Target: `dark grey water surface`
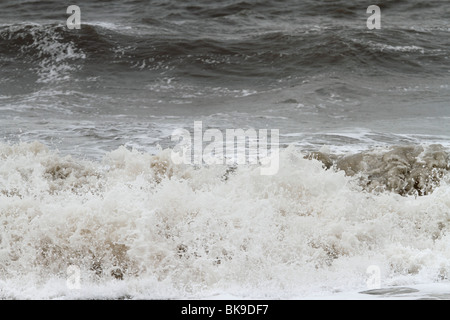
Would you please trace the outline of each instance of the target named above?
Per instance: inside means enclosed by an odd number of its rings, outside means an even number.
[[[367,148],[376,145],[431,143],[450,145],[450,44],[450,6],[448,1],[380,1],[382,30],[368,30],[366,25],[368,1],[287,0],[283,1],[134,1],[1,1],[0,7],[0,136],[4,142],[31,141],[38,140],[65,153],[97,157],[122,145],[150,152],[155,151],[157,146],[171,147],[170,135],[175,128],[192,128],[194,121],[203,121],[205,128],[261,128],[280,129],[282,144],[294,143],[306,149],[318,149],[324,146],[341,151]],[[81,7],[81,30],[68,30],[66,8],[73,4]]]

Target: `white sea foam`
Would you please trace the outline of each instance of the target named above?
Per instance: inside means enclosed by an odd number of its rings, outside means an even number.
[[[58,31],[63,26],[44,26],[36,24],[19,25],[10,26],[6,29],[2,30],[9,40],[25,39],[30,36],[34,42],[24,45],[19,50],[24,54],[31,50],[37,50],[37,54],[33,58],[39,60],[39,68],[36,70],[38,75],[37,83],[52,83],[64,81],[71,79],[71,74],[79,69],[79,66],[73,64],[73,61],[79,60],[83,60],[87,57],[73,42],[63,42],[63,35]]]
[[[196,168],[184,165],[176,166],[170,162],[170,149],[153,156],[121,148],[106,155],[101,163],[80,160],[61,156],[39,143],[12,145],[0,144],[0,298],[35,298],[54,299],[77,298],[201,298],[222,295],[244,298],[297,298],[367,290],[367,268],[372,265],[380,266],[382,286],[409,286],[422,283],[447,282],[450,270],[450,251],[448,230],[450,226],[450,189],[447,179],[443,178],[433,192],[423,197],[403,196],[393,192],[370,193],[362,188],[358,177],[347,177],[343,171],[325,170],[322,161],[305,159],[305,154],[291,147],[281,153],[280,172],[274,176],[260,176],[258,168],[247,166],[232,168],[221,166]],[[67,288],[67,268],[72,265],[80,268],[80,290]]]

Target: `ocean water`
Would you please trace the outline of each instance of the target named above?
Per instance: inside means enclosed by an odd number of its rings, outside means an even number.
[[[0,5],[0,299],[179,299],[188,298],[287,299],[326,298],[447,299],[450,293],[450,59],[450,9],[448,1],[380,1],[382,29],[370,30],[366,27],[368,1],[204,1],[200,0],[136,1],[4,1]],[[176,144],[170,138],[175,129],[193,130],[195,121],[202,121],[204,129],[277,129],[280,134],[280,165],[277,175],[263,177],[254,165],[194,165],[173,163],[171,155]],[[81,8],[81,29],[67,29],[67,6],[75,4]]]

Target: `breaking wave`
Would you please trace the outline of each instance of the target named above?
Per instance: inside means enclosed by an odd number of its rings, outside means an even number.
[[[59,24],[21,24],[0,27],[0,52],[2,56],[0,62],[5,71],[11,73],[11,79],[17,77],[13,71],[18,69],[31,74],[37,83],[60,83],[67,80],[76,81],[85,80],[94,76],[105,79],[117,74],[128,76],[145,73],[147,82],[162,78],[170,79],[189,79],[193,81],[205,80],[231,84],[237,81],[261,83],[275,85],[282,79],[294,79],[326,72],[345,72],[351,69],[363,75],[409,74],[414,75],[420,74],[437,76],[448,73],[446,45],[438,41],[431,47],[428,42],[430,37],[446,37],[446,33],[433,30],[419,32],[405,28],[385,31],[375,34],[351,27],[337,29],[330,26],[299,25],[295,28],[256,32],[252,28],[249,32],[231,36],[219,32],[213,35],[195,29],[186,34],[186,29],[174,24],[161,26],[133,25],[120,27],[113,24],[98,23],[94,24],[83,24],[83,28],[74,32]]]
[[[0,144],[0,298],[62,298],[67,297],[98,298],[155,298],[200,297],[225,292],[251,298],[286,298],[306,294],[365,288],[366,270],[369,265],[377,265],[382,269],[383,283],[397,285],[446,280],[450,275],[450,254],[448,249],[450,221],[449,154],[439,146],[417,147],[395,147],[347,156],[340,156],[321,153],[307,154],[290,146],[281,152],[279,173],[274,176],[260,176],[258,168],[243,165],[233,169],[223,166],[195,168],[187,165],[175,165],[170,161],[171,149],[152,155],[121,148],[108,154],[99,163],[63,156],[39,143]],[[81,290],[69,290],[66,285],[68,266],[80,268]]]

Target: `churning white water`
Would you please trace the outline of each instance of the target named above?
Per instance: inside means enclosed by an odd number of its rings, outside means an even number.
[[[364,162],[367,170],[351,176],[333,166],[326,170],[323,162],[307,157],[300,150],[290,147],[281,152],[279,174],[272,176],[261,176],[259,168],[248,166],[233,168],[218,166],[196,168],[172,163],[169,148],[154,156],[121,148],[105,155],[102,162],[84,161],[61,155],[39,143],[23,143],[14,145],[0,144],[0,298],[46,298],[54,299],[77,298],[142,298],[149,299],[172,298],[202,298],[220,295],[243,298],[279,298],[284,299],[317,296],[330,296],[344,292],[357,292],[367,290],[368,266],[379,267],[382,287],[448,283],[450,268],[450,191],[448,175],[443,168],[438,180],[426,195],[399,192],[386,182],[386,190],[367,188],[367,183],[374,174],[369,162]],[[378,169],[378,176],[400,174],[391,168],[401,164],[402,158],[392,156],[392,150],[378,150],[361,158],[390,162],[389,170]],[[417,159],[425,169],[432,160],[430,175],[438,166],[435,158],[448,162],[448,154],[431,146],[423,151]],[[427,158],[427,151],[440,153]]]

